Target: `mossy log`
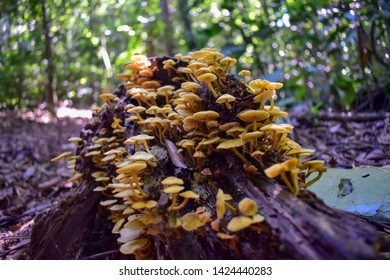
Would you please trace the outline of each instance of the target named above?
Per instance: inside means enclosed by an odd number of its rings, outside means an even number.
[[[157,213],[162,219],[151,238],[150,246],[142,252],[146,258],[161,259],[351,259],[380,259],[378,250],[380,235],[373,226],[351,214],[328,207],[310,191],[302,189],[298,196],[291,194],[280,181],[267,179],[262,170],[276,162],[280,155],[272,152],[266,154],[262,161],[255,161],[258,171],[250,172],[244,170],[241,160],[229,151],[211,153],[203,169],[194,168],[189,159],[178,156],[174,142],[179,139],[165,139],[162,143],[156,139],[151,143],[151,151],[155,155],[157,166],[148,174],[143,175],[143,188],[150,198],[158,202]],[[119,246],[116,240],[118,236],[111,233],[112,223],[106,220],[109,213],[98,204],[105,196],[92,190],[99,185],[90,175],[97,170],[91,157],[82,157],[77,163],[76,167],[82,174],[82,180],[69,196],[46,213],[37,218],[31,237],[30,254],[31,259],[83,259],[102,252],[110,252]],[[209,223],[195,230],[189,231],[175,225],[178,218],[198,207],[202,207],[212,214],[211,218],[215,220],[216,194],[219,189],[232,196],[231,205],[236,205],[245,197],[252,198],[256,202],[265,221],[221,238]],[[135,101],[127,96],[125,87],[121,86],[115,93],[121,100],[117,104],[105,107],[100,113],[100,118],[84,128],[80,134],[85,144],[77,153],[84,155],[87,151],[86,146],[92,142],[92,137],[99,134],[102,129],[112,130],[111,125],[115,118],[124,120],[126,116],[125,106]],[[167,211],[169,203],[169,196],[163,193],[161,181],[170,176],[175,176],[184,180],[186,188],[192,190],[200,196],[199,200],[189,202],[186,207],[177,212]],[[163,70],[162,62],[168,58],[152,59],[152,67],[157,69],[154,73],[154,79],[159,80],[162,85],[175,84],[169,71]],[[227,122],[241,110],[250,107],[251,96],[243,96],[238,104],[231,110],[220,113],[223,122]],[[223,92],[239,97],[235,91],[244,91],[246,86],[228,74]],[[137,127],[133,122],[127,122],[122,141],[137,133]],[[218,228],[225,228],[229,220],[238,214],[233,211],[227,211],[225,218],[219,221]],[[212,96],[207,87],[203,85],[199,94],[203,102],[207,102]],[[108,256],[115,259],[122,258],[133,258],[133,255],[123,255],[117,252]],[[208,110],[221,111],[222,105],[209,105]],[[115,170],[108,168],[107,172],[115,176]],[[127,147],[129,154],[133,152],[134,147]]]

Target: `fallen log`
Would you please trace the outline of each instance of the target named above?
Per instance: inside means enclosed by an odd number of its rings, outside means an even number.
[[[372,225],[350,214],[328,207],[312,193],[304,188],[306,184],[305,163],[288,156],[280,141],[289,139],[261,129],[273,123],[272,107],[258,110],[258,102],[253,104],[254,95],[249,93],[246,85],[220,70],[210,67],[219,75],[213,85],[221,95],[228,93],[236,98],[231,107],[216,101],[210,82],[199,83],[185,110],[178,99],[184,96],[183,82],[194,78],[182,69],[188,63],[167,57],[144,60],[138,57],[145,66],[126,76],[128,89],[122,86],[111,95],[104,95],[106,103],[96,114],[92,123],[81,131],[75,168],[78,172],[73,180],[81,180],[70,196],[37,219],[32,233],[29,256],[33,259],[80,259],[95,255],[113,258],[161,259],[379,259],[380,234]],[[228,133],[223,129],[235,121],[243,129],[252,131],[260,137],[253,143]],[[157,90],[140,90],[140,84],[144,89],[150,86],[156,89],[168,85],[180,90],[171,97],[157,95],[148,101],[141,96]],[[245,110],[264,111],[266,117],[252,122],[237,116]],[[151,111],[136,113],[135,107],[142,105],[152,107],[154,101],[159,109],[165,105],[173,110],[155,113]],[[193,120],[189,117],[206,110],[219,112],[217,119]],[[203,157],[195,158],[195,150],[178,143],[185,138],[195,142],[196,151],[202,152]],[[176,176],[176,193],[163,183],[165,178]],[[145,141],[138,145],[133,136],[142,135],[149,133],[149,149]],[[151,71],[156,85],[145,84],[145,70]],[[270,175],[269,168],[275,166],[284,172],[280,177]],[[129,159],[141,151],[140,145],[149,159]],[[168,111],[182,116],[174,125]],[[231,149],[221,150],[223,142],[236,143]],[[162,121],[153,126],[149,115],[154,115]],[[98,246],[92,237],[103,237],[104,242]],[[165,67],[169,59],[175,63],[173,68]],[[192,199],[185,197],[184,192],[193,194]],[[112,232],[107,217],[113,222]],[[257,149],[257,157],[250,154]],[[121,255],[114,250],[120,247]],[[282,117],[284,112],[276,111]],[[244,201],[249,203],[248,207],[244,206]],[[133,64],[128,69],[136,69]],[[108,255],[103,252],[114,252]]]

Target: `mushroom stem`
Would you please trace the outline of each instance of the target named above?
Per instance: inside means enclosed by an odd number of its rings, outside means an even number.
[[[177,202],[177,198],[178,194],[177,193],[173,193],[171,198],[172,202],[171,200],[171,204],[168,209],[168,210],[172,210],[175,206]]]
[[[229,203],[225,201],[224,204],[225,206],[231,210],[233,214],[235,214],[237,210],[233,207],[235,206],[233,206]]]
[[[228,110],[230,110],[232,107],[228,101],[225,101],[225,105]]]
[[[308,182],[307,181],[304,185],[304,188],[307,188],[308,187],[319,180],[321,177],[323,172],[322,171],[318,171],[318,173],[317,177],[316,177]]]
[[[205,82],[208,88],[212,93],[215,98],[217,98],[218,97],[216,92],[210,82]]]
[[[290,182],[286,176],[285,171],[282,171],[280,174],[281,177],[283,181],[286,185],[289,191],[294,194],[294,189]]]
[[[293,193],[294,195],[298,195],[299,194],[299,190],[298,177],[299,169],[297,168],[295,168],[290,171],[291,182],[292,180]]]
[[[235,155],[241,159],[244,163],[247,163],[247,159],[239,152],[237,150],[235,147],[232,147],[231,149]]]
[[[146,198],[147,196],[147,195],[142,189],[139,183],[138,177],[136,172],[132,173],[131,172],[131,177],[135,180],[133,181],[135,184],[135,188],[139,191],[141,196],[136,195],[135,191],[134,193],[135,195],[140,198]],[[132,182],[131,185],[133,185]]]
[[[184,198],[184,199],[181,204],[180,204],[176,206],[170,207],[170,210],[174,211],[178,211],[184,207],[187,203],[189,199],[190,198]]]

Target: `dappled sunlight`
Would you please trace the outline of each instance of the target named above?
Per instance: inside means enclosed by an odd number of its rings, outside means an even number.
[[[77,109],[64,107],[60,107],[57,111],[56,114],[58,118],[63,118],[67,117],[72,118],[92,118],[92,112],[91,110],[83,109]]]

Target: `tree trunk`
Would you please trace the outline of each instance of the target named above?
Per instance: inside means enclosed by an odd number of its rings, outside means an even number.
[[[45,48],[44,57],[47,63],[46,74],[47,74],[45,94],[45,101],[47,102],[49,111],[54,112],[54,108],[57,103],[57,97],[55,89],[54,81],[55,75],[55,68],[53,56],[52,45],[52,36],[50,30],[51,21],[50,18],[50,14],[48,14],[48,8],[46,4],[46,0],[41,0],[42,8],[42,13],[43,23],[42,21],[45,44]]]
[[[175,40],[173,37],[173,33],[175,28],[173,27],[172,16],[169,0],[160,0],[160,6],[162,18],[162,22],[164,23],[164,35],[162,38],[163,42],[164,40],[165,49],[165,53],[170,56],[174,55],[175,44]]]
[[[157,167],[152,169],[147,175],[143,175],[143,188],[149,195],[148,199],[155,200],[158,206],[156,211],[161,219],[155,226],[147,252],[143,252],[145,258],[165,259],[380,259],[378,248],[381,236],[373,226],[351,214],[328,207],[311,192],[303,189],[297,197],[293,195],[277,181],[268,179],[261,171],[252,173],[245,171],[240,158],[229,152],[210,153],[206,168],[198,169],[191,166],[191,160],[181,158],[177,153],[175,143],[179,139],[166,139],[161,142],[157,139],[150,143],[152,153],[156,158]],[[104,218],[108,213],[99,211],[99,201],[104,196],[91,190],[99,185],[90,175],[98,170],[92,158],[82,156],[77,163],[77,168],[83,175],[81,182],[71,195],[45,215],[37,220],[33,230],[29,256],[33,259],[49,259],[84,258],[120,247],[116,243],[115,237],[110,231],[111,226]],[[200,207],[211,214],[211,218],[215,221],[216,214],[216,196],[218,189],[232,196],[230,204],[236,207],[243,198],[249,198],[255,201],[259,208],[258,212],[265,217],[265,221],[231,234],[224,238],[212,223],[207,223],[195,230],[188,231],[177,225],[177,221],[187,213]],[[80,136],[84,143],[77,153],[84,155],[95,138],[102,131],[112,131],[112,124],[115,119],[125,120],[129,115],[123,108],[130,103],[136,102],[126,93],[125,87],[121,86],[115,93],[121,101],[106,105],[99,114],[99,119],[82,130]],[[161,181],[169,176],[180,177],[185,183],[186,188],[200,195],[199,199],[188,203],[184,208],[177,212],[167,211],[170,197],[162,192]],[[151,59],[151,69],[155,69],[153,78],[160,81],[161,85],[174,84],[172,80],[173,73],[162,68],[166,57]],[[225,83],[226,87],[231,93],[244,86],[232,76],[227,76]],[[137,133],[137,125],[133,122],[122,122],[127,126],[121,141]],[[227,212],[224,218],[219,220],[218,228],[225,229],[228,221],[239,214],[232,210]],[[205,87],[201,87],[199,95],[205,100],[212,95]],[[271,162],[278,156],[275,151],[264,157],[263,162]],[[132,258],[132,256],[121,255],[116,252],[111,258]],[[116,176],[115,169],[107,168],[108,176]],[[133,153],[134,147],[126,147],[128,154]],[[104,240],[104,245],[96,245],[97,240]],[[183,62],[179,62],[176,67],[183,66]],[[242,100],[242,106],[249,102]],[[221,119],[229,117],[221,114]],[[264,163],[257,162],[260,166]]]

